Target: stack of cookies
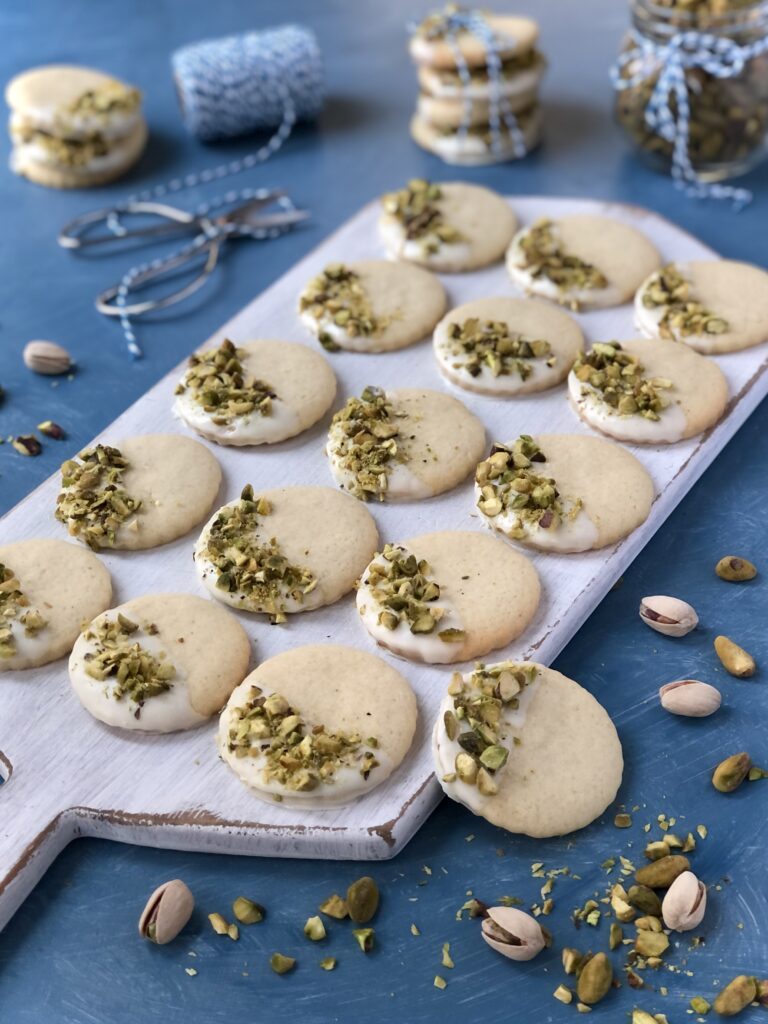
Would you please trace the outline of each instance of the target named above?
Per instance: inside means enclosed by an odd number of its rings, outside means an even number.
[[[545,60],[537,48],[539,30],[535,21],[523,17],[489,14],[483,19],[485,28],[492,34],[499,63],[498,74],[494,82],[494,60],[489,61],[487,40],[462,23],[462,15],[453,8],[443,13],[431,14],[417,27],[410,41],[410,54],[417,67],[420,90],[415,113],[411,122],[411,136],[421,146],[451,164],[474,165],[502,162],[524,155],[539,143],[541,125],[538,90],[546,65]]]

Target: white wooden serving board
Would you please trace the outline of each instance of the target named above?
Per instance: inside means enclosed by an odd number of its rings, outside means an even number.
[[[218,759],[214,745],[215,722],[190,732],[164,736],[122,733],[98,724],[80,706],[69,686],[65,659],[45,668],[0,676],[0,771],[9,780],[0,789],[0,928],[5,923],[60,850],[77,835],[93,835],[146,845],[243,854],[327,858],[381,859],[393,856],[411,837],[438,801],[440,792],[432,774],[428,736],[433,716],[451,671],[392,660],[418,693],[420,720],[412,751],[400,769],[385,783],[351,806],[309,813],[259,802]],[[709,434],[670,447],[634,449],[653,477],[658,494],[647,523],[616,547],[580,556],[534,555],[545,591],[539,612],[527,632],[497,657],[530,658],[549,664],[768,390],[766,346],[719,359],[733,394],[726,418]],[[376,230],[377,204],[370,204],[209,340],[273,337],[316,343],[306,337],[296,315],[297,296],[305,282],[328,262],[381,256]],[[248,481],[257,489],[288,484],[333,484],[322,451],[329,416],[319,426],[291,442],[260,449],[214,448],[225,472],[221,503],[233,499]],[[359,623],[352,595],[329,608],[295,616],[285,626],[273,627],[260,617],[242,616],[259,661],[298,644],[335,641],[375,650],[375,645]],[[115,604],[153,590],[200,593],[191,557],[196,532],[166,547],[146,552],[104,554],[115,584]],[[543,395],[505,401],[455,392],[486,424],[489,442],[542,431],[586,432],[559,387]],[[339,378],[336,407],[365,385],[449,387],[437,373],[429,341],[400,352],[375,356],[343,353],[328,356]],[[637,226],[658,246],[665,260],[713,257],[712,251],[670,223],[643,209],[578,200],[519,197],[510,200],[523,224],[543,215],[589,212],[607,214]],[[394,541],[434,529],[482,529],[474,512],[470,479],[449,494],[411,505],[371,507],[383,540]],[[102,436],[111,443],[138,433],[186,430],[171,415],[173,388],[182,370],[179,366],[122,415]],[[0,521],[0,543],[38,536],[65,537],[52,515],[59,480],[51,478]],[[452,306],[481,297],[513,293],[502,265],[486,271],[444,278]],[[627,339],[635,335],[630,307],[579,315],[588,340]]]

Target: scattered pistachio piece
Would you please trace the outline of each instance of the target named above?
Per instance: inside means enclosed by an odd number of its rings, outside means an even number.
[[[728,637],[721,635],[715,638],[714,645],[717,656],[728,673],[738,678],[747,678],[753,676],[756,670],[755,660],[747,652]]]
[[[235,917],[240,923],[248,925],[261,922],[265,914],[265,910],[263,906],[241,895],[233,902],[232,907],[233,913]]]
[[[637,954],[645,958],[654,957],[659,957],[669,948],[669,937],[662,931],[656,931],[649,928],[645,929],[638,929],[634,944],[634,949]]]
[[[43,435],[56,440],[62,440],[66,438],[66,434],[63,428],[59,425],[50,420],[46,420],[38,424],[37,428]]]
[[[619,924],[615,922],[610,924],[609,937],[609,947],[611,951],[617,949],[622,942],[624,935],[623,930]]]
[[[756,977],[741,975],[733,979],[717,996],[713,1005],[716,1012],[723,1016],[732,1016],[738,1014],[757,998],[758,992],[758,986]]]
[[[696,996],[691,999],[689,1004],[694,1013],[701,1015],[706,1015],[711,1008],[711,1004],[704,998],[700,996]]]
[[[614,827],[622,829],[632,827],[632,818],[630,814],[626,813],[619,813],[615,815],[614,822]]]
[[[337,962],[336,957],[328,957],[320,960],[320,965],[323,970],[328,971],[335,969]]]
[[[277,952],[271,955],[269,963],[271,968],[275,973],[282,975],[289,972],[296,966],[296,959]]]
[[[208,915],[208,919],[215,933],[221,935],[227,934],[229,925],[220,913],[215,912]]]
[[[751,562],[738,556],[726,556],[718,561],[715,567],[715,572],[721,579],[731,582],[740,582],[752,580],[757,576],[757,569]]]
[[[560,984],[553,993],[554,998],[567,1005],[571,1003],[573,999],[573,992],[564,985]]]
[[[696,628],[699,620],[695,610],[687,603],[677,598],[660,595],[642,598],[639,610],[639,614],[642,621],[651,628],[665,635],[673,637],[680,637],[686,635]]]
[[[577,980],[577,992],[578,998],[582,1003],[592,1005],[602,1000],[610,989],[613,979],[613,970],[606,954],[599,952],[589,959],[583,966]]]
[[[174,879],[159,886],[151,895],[139,919],[139,932],[141,936],[156,944],[166,944],[172,941],[183,929],[188,922],[194,908],[194,899],[191,892],[184,882],[178,879]]]
[[[450,954],[450,943],[447,942],[442,945],[442,953],[441,962],[442,966],[449,969],[454,969],[455,964]]]
[[[338,894],[334,894],[320,905],[319,910],[323,913],[338,920],[342,920],[348,916],[348,908],[346,902]]]
[[[637,908],[645,914],[657,917],[661,917],[662,913],[662,904],[658,896],[653,889],[645,885],[632,885],[628,891],[627,896],[627,900],[632,906]]]
[[[239,929],[237,925],[232,923],[227,926],[227,934],[229,938],[233,941],[239,941]]]
[[[447,984],[446,980],[440,976],[436,975],[433,983],[436,988],[443,990],[446,988]]]
[[[644,854],[650,861],[655,861],[670,855],[672,849],[665,840],[653,841],[647,844],[644,850]]]
[[[562,962],[564,971],[568,975],[576,974],[578,970],[581,966],[585,959],[584,955],[574,948],[570,947],[565,947],[562,951]]]
[[[374,917],[378,909],[380,898],[379,891],[375,881],[369,876],[363,876],[351,884],[348,888],[346,896],[346,905],[350,919],[356,923],[365,924]]]
[[[14,438],[11,443],[13,448],[20,454],[24,456],[37,456],[41,454],[42,450],[42,446],[39,440],[33,435],[21,435]]]
[[[719,792],[730,793],[736,790],[745,780],[752,765],[750,755],[745,752],[740,752],[729,757],[718,764],[714,771],[712,778],[712,784]]]
[[[326,937],[326,930],[322,920],[318,915],[307,919],[303,930],[306,937],[313,941],[320,941]]]
[[[632,1012],[631,1024],[658,1024],[657,1018],[642,1009],[634,1008]]]
[[[363,928],[361,929],[354,929],[352,933],[360,948],[364,953],[368,953],[373,947],[375,934],[373,928]]]
[[[753,765],[749,770],[748,775],[748,780],[751,782],[768,778],[768,771]]]

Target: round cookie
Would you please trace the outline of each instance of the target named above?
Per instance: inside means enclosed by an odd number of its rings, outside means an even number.
[[[719,368],[713,361],[678,343],[664,340],[636,340],[627,342],[595,343],[588,352],[579,357],[568,377],[568,384],[571,400],[580,417],[592,427],[617,439],[637,443],[673,443],[696,435],[716,424],[725,411],[729,398],[727,381]]]
[[[148,137],[147,124],[142,120],[129,135],[112,142],[107,153],[92,155],[85,163],[74,168],[69,168],[51,158],[45,150],[33,142],[14,145],[9,164],[15,173],[34,183],[48,188],[69,189],[96,187],[107,184],[123,176],[138,160],[145,148]]]
[[[609,715],[587,690],[558,672],[534,663],[503,662],[481,667],[464,675],[455,672],[433,729],[433,750],[437,779],[447,795],[495,825],[512,832],[542,838],[567,834],[590,824],[612,803],[622,780],[623,758],[620,741]]]
[[[41,538],[17,542],[0,547],[0,672],[41,666],[62,657],[70,651],[78,635],[82,622],[91,619],[109,605],[112,594],[110,574],[96,556],[80,547],[61,541]]]
[[[384,196],[379,224],[380,235],[390,257],[424,265],[437,272],[462,272],[478,269],[501,259],[516,229],[517,218],[507,202],[495,192],[479,186],[458,182],[432,183],[417,179],[408,183],[408,187]]]
[[[257,797],[292,807],[317,809],[344,804],[362,796],[385,780],[401,763],[411,746],[417,720],[417,702],[410,685],[397,671],[376,656],[347,647],[329,644],[299,647],[270,658],[253,671],[233,693],[220,718],[218,741],[220,756]]]
[[[395,263],[384,260],[370,260],[345,264],[337,263],[329,265],[305,287],[300,297],[299,310],[301,320],[328,352],[342,349],[359,352],[386,352],[400,349],[421,340],[430,333],[445,310],[446,300],[444,289],[437,278],[426,270],[407,263]]]
[[[125,729],[164,733],[194,728],[218,712],[247,672],[250,658],[250,640],[234,616],[211,602],[188,594],[148,594],[105,612],[86,625],[75,643],[69,662],[70,681],[79,700],[92,716],[108,725]]]
[[[378,387],[367,387],[359,398],[352,397],[332,418],[326,449],[332,474],[339,486],[361,500],[398,501],[431,497],[451,489],[467,477],[480,458],[485,444],[484,426],[461,402],[444,393],[426,389],[404,388],[386,392]]]
[[[420,24],[410,39],[409,49],[412,59],[418,64],[437,69],[452,69],[456,67],[456,47],[468,68],[485,67],[487,60],[487,49],[483,39],[464,30],[456,34],[455,40],[449,40],[440,29],[444,22],[442,13],[428,17]],[[488,14],[484,19],[493,32],[497,54],[501,60],[531,51],[538,41],[539,28],[536,22],[529,18],[509,15]]]
[[[401,544],[385,546],[363,573],[357,592],[357,607],[364,626],[377,643],[403,657],[414,661],[442,664],[471,660],[510,643],[526,629],[538,608],[541,586],[535,569],[528,559],[480,532],[446,531],[417,536]]]
[[[491,101],[492,89],[486,66],[470,69],[470,84],[464,84],[456,68],[437,69],[422,65],[417,70],[419,85],[425,95],[438,99],[482,101]],[[541,53],[534,49],[502,61],[500,80],[498,84],[498,96],[509,101],[512,105],[521,102],[522,98],[535,96],[546,68],[546,62]]]
[[[188,368],[175,390],[174,412],[197,433],[218,444],[238,446],[276,443],[301,433],[319,420],[332,404],[336,391],[336,378],[326,360],[318,353],[302,345],[280,340],[264,340],[245,342],[237,346],[225,339],[220,346],[191,356]]]
[[[742,262],[722,260],[670,264],[648,278],[638,289],[635,299],[635,323],[642,335],[651,338],[661,338],[684,342],[698,351],[707,354],[735,352],[768,341],[768,273],[758,267]]]
[[[648,239],[634,228],[620,221],[602,216],[574,214],[553,220],[543,219],[519,231],[513,240],[507,255],[507,267],[513,282],[525,292],[547,298],[574,308],[617,306],[630,299],[644,279],[660,265],[659,253]]]
[[[463,132],[459,129],[440,129],[416,113],[409,124],[412,138],[420,147],[438,156],[446,163],[458,166],[482,166],[519,158],[514,139],[503,121],[500,127],[500,145],[494,149],[487,125],[476,125]],[[542,120],[539,106],[532,106],[515,114],[525,147],[525,155],[533,150],[540,142]]]
[[[434,97],[425,93],[420,93],[417,99],[417,114],[423,120],[441,129],[458,129],[465,124],[473,127],[483,125],[487,127],[491,119],[492,105],[489,99],[465,100],[461,98]],[[532,89],[527,92],[520,92],[509,98],[505,98],[504,106],[498,111],[507,110],[515,115],[529,108],[536,101],[536,90]]]
[[[209,513],[220,487],[221,470],[215,457],[199,442],[175,434],[149,434],[125,439],[116,446],[95,445],[62,465],[62,489],[58,496],[55,517],[67,526],[70,534],[94,549],[105,548],[136,550],[156,547],[183,536]]]
[[[500,297],[476,300],[452,309],[437,325],[433,338],[434,352],[440,372],[452,383],[469,391],[497,397],[507,397],[546,390],[564,381],[583,347],[584,339],[580,326],[568,313],[538,300]]]
[[[633,455],[618,445],[589,436],[546,434],[532,437],[525,435],[507,445],[493,444],[490,456],[477,467],[475,490],[476,505],[489,528],[512,540],[539,550],[563,553],[591,550],[614,544],[629,534],[647,519],[654,497],[653,482],[643,466]]]
[[[330,488],[315,486],[285,487],[257,492],[249,484],[239,498],[216,511],[204,528],[195,548],[195,567],[204,586],[217,599],[240,610],[268,614],[273,622],[285,622],[287,614],[309,611],[332,603],[353,589],[354,584],[375,551],[378,538],[376,526],[368,511],[353,499]]]

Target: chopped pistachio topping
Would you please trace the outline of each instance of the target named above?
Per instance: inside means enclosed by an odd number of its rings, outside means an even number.
[[[564,250],[557,237],[554,223],[546,218],[536,222],[520,239],[519,246],[522,261],[521,266],[529,271],[534,279],[545,278],[555,284],[561,292],[599,289],[607,287],[608,282],[604,274],[595,266]]]
[[[188,392],[194,401],[210,414],[215,425],[227,425],[237,418],[254,414],[266,417],[272,414],[272,401],[277,397],[270,385],[248,373],[244,369],[242,361],[247,355],[246,350],[237,347],[226,338],[219,348],[192,355],[189,360],[189,367],[183,380],[175,390],[176,396]]]
[[[582,507],[581,498],[565,502],[558,490],[554,479],[539,474],[533,469],[534,464],[546,463],[546,457],[529,435],[522,435],[510,446],[494,444],[489,457],[477,466],[475,478],[481,491],[476,504],[482,514],[492,519],[502,514],[514,516],[514,521],[506,533],[513,539],[522,540],[534,528],[554,530],[564,521],[575,519]]]
[[[391,320],[387,317],[375,317],[368,296],[357,273],[340,262],[329,265],[307,285],[300,298],[300,312],[306,312],[322,325],[322,321],[330,321],[345,332],[350,337],[370,337],[380,335]],[[319,336],[321,343],[325,344],[322,329]],[[331,338],[327,335],[327,340],[334,345]]]
[[[217,572],[216,587],[222,590],[242,595],[242,607],[267,613],[274,624],[286,621],[284,602],[288,599],[301,603],[306,595],[312,592],[317,585],[317,578],[307,569],[293,565],[282,553],[276,539],[262,536],[265,518],[270,514],[271,508],[267,499],[255,497],[252,486],[246,485],[238,502],[222,507],[209,529],[201,555]]]
[[[430,568],[426,560],[419,560],[403,546],[386,544],[380,557],[373,561],[362,582],[370,589],[371,596],[381,608],[377,622],[392,632],[404,622],[413,634],[435,634],[446,642],[460,642],[465,638],[462,630],[440,630],[439,625],[447,610],[438,604],[441,592],[439,584],[429,577]]]
[[[656,422],[669,403],[662,392],[674,388],[673,382],[665,378],[647,378],[643,376],[644,367],[636,356],[624,351],[618,342],[594,343],[592,348],[578,357],[572,371],[580,382],[595,391],[600,400],[621,416],[638,415]]]
[[[703,304],[693,298],[691,284],[673,264],[669,264],[657,273],[642,293],[642,305],[648,309],[663,308],[663,314],[658,324],[659,334],[664,338],[675,340],[681,338],[711,334],[715,335],[725,333],[729,328],[728,322],[705,308]]]
[[[358,733],[328,732],[322,724],[311,727],[306,724],[299,713],[279,694],[264,695],[259,687],[252,686],[245,704],[232,709],[227,749],[237,757],[260,757],[264,759],[263,779],[267,783],[277,783],[294,792],[306,792],[335,782],[337,773],[343,768],[355,768],[366,781],[372,770],[380,764],[373,752],[379,744],[373,736],[365,739]]]
[[[13,624],[17,623],[23,627],[25,637],[33,637],[47,626],[47,621],[38,610],[31,608],[29,601],[22,591],[19,580],[8,566],[0,563],[0,660],[13,657],[17,650],[16,639],[13,634]]]
[[[164,651],[154,656],[138,640],[135,635],[141,631],[149,637],[157,634],[157,627],[151,623],[137,624],[119,612],[115,619],[104,619],[95,626],[89,625],[83,630],[83,636],[94,648],[84,654],[84,669],[87,675],[98,681],[113,680],[109,695],[117,701],[127,698],[138,706],[136,717],[140,716],[140,709],[146,700],[171,690],[176,671]]]
[[[505,708],[512,710],[519,707],[519,693],[536,678],[537,670],[534,666],[520,664],[508,661],[489,667],[479,664],[467,682],[459,672],[453,675],[448,691],[453,703],[453,711],[446,712],[444,719],[447,735],[462,747],[455,760],[456,777],[466,784],[476,786],[482,795],[493,795],[499,790],[494,775],[506,765],[512,743],[505,745],[506,735],[504,731],[503,712]]]
[[[137,89],[127,86],[116,80],[111,80],[98,88],[84,92],[65,109],[67,113],[76,115],[97,116],[106,116],[117,112],[129,114],[137,111],[141,101],[141,93]]]
[[[109,150],[109,144],[100,133],[94,133],[82,138],[65,138],[54,135],[28,122],[19,128],[19,133],[22,143],[38,145],[49,153],[56,164],[68,167],[82,167],[107,154]]]
[[[363,391],[360,398],[350,397],[344,407],[335,413],[331,425],[329,451],[341,468],[352,476],[353,482],[347,488],[354,496],[362,500],[384,500],[388,487],[388,476],[395,463],[407,461],[399,437],[398,414],[382,389],[369,385]]]
[[[437,253],[443,244],[454,244],[464,240],[463,235],[453,226],[446,222],[437,203],[444,197],[440,186],[421,179],[412,179],[404,189],[385,194],[382,201],[384,211],[396,219],[404,229],[406,240],[420,240],[425,255]]]
[[[525,382],[534,372],[533,360],[545,360],[547,368],[554,366],[557,359],[553,356],[550,343],[542,339],[528,339],[510,329],[508,324],[502,321],[482,320],[470,317],[461,324],[454,322],[448,326],[449,352],[457,360],[452,364],[454,369],[463,370],[473,377],[479,377],[484,367],[488,368],[494,377],[505,376],[517,376]]]
[[[62,466],[62,490],[57,498],[56,518],[67,525],[70,535],[81,538],[92,549],[114,546],[119,528],[140,511],[142,503],[127,493],[121,486],[123,474],[131,466],[117,448],[99,444],[84,451],[75,459],[64,462]]]

